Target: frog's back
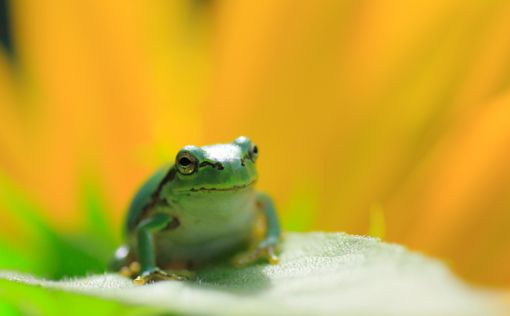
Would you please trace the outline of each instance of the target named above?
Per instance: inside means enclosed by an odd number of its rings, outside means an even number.
[[[128,234],[135,229],[138,223],[143,211],[146,206],[151,200],[152,195],[157,189],[160,184],[171,167],[172,166],[164,166],[157,170],[154,174],[149,177],[146,181],[140,188],[132,200],[129,208],[125,226],[126,233]]]

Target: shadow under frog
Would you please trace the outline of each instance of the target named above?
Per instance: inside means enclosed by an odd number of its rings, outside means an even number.
[[[271,282],[269,278],[264,272],[263,270],[267,263],[261,263],[239,268],[233,268],[231,264],[225,263],[206,267],[197,271],[194,279],[186,282],[190,286],[222,291],[234,294],[245,295],[254,294],[266,290],[271,286]]]

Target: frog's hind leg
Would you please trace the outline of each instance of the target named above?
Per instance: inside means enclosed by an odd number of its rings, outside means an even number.
[[[110,264],[109,269],[111,271],[119,272],[122,275],[128,277],[133,277],[137,275],[140,271],[140,265],[134,258],[128,246],[126,245],[122,245],[116,250],[113,258]]]
[[[239,254],[233,258],[233,264],[236,266],[244,266],[254,262],[260,259],[265,259],[271,264],[276,264],[280,261],[276,253],[276,249],[279,245],[281,237],[281,231],[278,218],[272,199],[267,195],[263,193],[257,193],[257,206],[260,211],[262,211],[262,215],[264,220],[265,231],[262,240],[258,241],[256,247],[244,253]]]

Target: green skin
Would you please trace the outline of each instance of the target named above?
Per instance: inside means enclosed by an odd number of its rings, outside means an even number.
[[[259,212],[263,215],[266,223],[266,231],[264,237],[253,250],[238,258],[237,264],[246,264],[263,257],[275,264],[274,250],[280,239],[280,228],[277,215],[271,198],[267,195],[254,190],[257,174],[255,163],[259,152],[257,148],[247,137],[240,137],[230,144],[219,144],[201,147],[187,146],[181,149],[177,155],[174,165],[160,170],[150,177],[135,196],[130,206],[126,222],[127,244],[117,251],[113,267],[118,270],[134,261],[139,262],[142,271],[136,280],[139,284],[168,279],[179,279],[175,274],[165,272],[164,268],[175,266],[196,267],[221,259],[238,251],[250,243],[253,228]]]

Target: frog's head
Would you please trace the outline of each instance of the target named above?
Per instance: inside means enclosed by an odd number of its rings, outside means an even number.
[[[170,184],[170,189],[175,193],[180,193],[191,194],[196,193],[233,192],[251,187],[255,182],[257,178],[257,173],[255,164],[258,154],[258,148],[249,138],[241,136],[231,143],[225,144],[219,144],[201,147],[193,146],[186,146],[180,150],[176,157],[174,168],[175,170],[175,176],[173,180]]]

